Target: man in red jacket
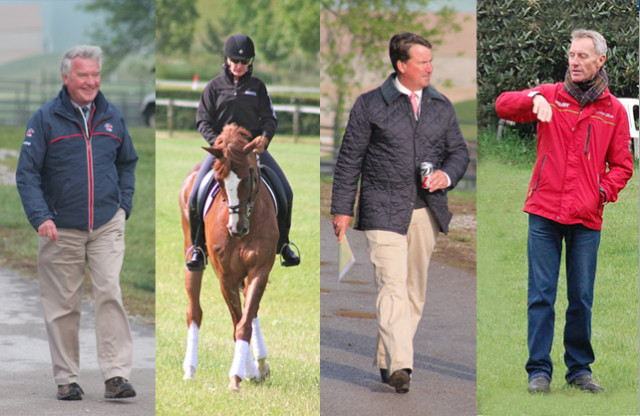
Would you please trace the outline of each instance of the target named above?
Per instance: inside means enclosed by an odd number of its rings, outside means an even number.
[[[629,147],[630,136],[626,112],[618,100],[609,93],[607,76],[604,69],[607,48],[605,39],[598,32],[580,29],[573,32],[569,55],[569,65],[564,82],[543,85],[522,91],[503,92],[496,100],[496,111],[501,118],[522,122],[538,121],[537,158],[523,210],[529,214],[528,250],[529,272],[528,299],[528,339],[529,357],[526,366],[529,377],[529,393],[548,393],[553,369],[550,354],[554,330],[554,310],[563,238],[566,245],[566,257],[568,304],[564,335],[566,379],[569,384],[590,392],[599,392],[603,388],[592,379],[590,365],[595,359],[591,343],[591,314],[597,258],[604,204],[615,201],[633,173],[633,162]]]

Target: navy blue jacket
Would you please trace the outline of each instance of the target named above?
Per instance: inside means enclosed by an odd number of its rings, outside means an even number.
[[[131,212],[135,180],[135,168],[138,157],[120,111],[106,100],[100,91],[95,98],[88,121],[89,131],[85,132],[84,122],[78,109],[73,107],[67,91],[64,85],[58,96],[37,110],[28,124],[16,172],[16,182],[25,212],[30,223],[36,231],[45,220],[52,219],[58,228],[71,228],[83,230],[93,230],[110,221],[121,206],[128,216]]]
[[[351,112],[334,172],[331,213],[335,215],[353,215],[358,185],[360,181],[360,193],[355,228],[361,230],[387,230],[406,235],[414,208],[428,206],[435,216],[442,232],[447,233],[452,214],[448,210],[447,189],[429,193],[420,187],[420,162],[431,161],[436,169],[440,169],[448,175],[452,182],[449,189],[453,188],[463,176],[469,162],[469,153],[461,132],[452,104],[431,86],[426,87],[422,93],[420,118],[416,120],[409,97],[403,94],[394,86],[392,73],[381,87],[359,96]]]

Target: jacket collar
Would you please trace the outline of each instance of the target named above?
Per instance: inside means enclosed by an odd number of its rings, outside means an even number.
[[[396,73],[391,73],[385,81],[380,88],[383,97],[387,105],[391,105],[396,99],[403,95],[395,86],[393,81],[396,76]],[[445,98],[434,88],[430,85],[422,90],[422,101],[428,98],[445,101]]]
[[[62,114],[71,119],[75,119],[77,115],[77,110],[74,109],[72,102],[67,90],[66,86],[63,85],[59,94],[58,95],[58,99],[62,105],[59,106],[57,111]],[[93,102],[93,106],[95,106],[95,110],[92,109],[92,114],[100,114],[108,112],[109,103],[104,96],[100,90],[97,95]]]
[[[234,84],[234,76],[231,72],[227,64],[225,62],[222,66],[222,70],[221,75],[223,75],[228,82],[232,85]],[[244,75],[239,78],[238,83],[239,85],[242,84],[251,78],[252,74],[253,66],[253,64],[251,64]]]

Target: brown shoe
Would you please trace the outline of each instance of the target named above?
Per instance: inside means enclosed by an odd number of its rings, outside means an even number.
[[[122,377],[114,377],[105,381],[105,392],[104,397],[108,399],[131,398],[136,396],[136,393],[132,385],[127,380]]]
[[[57,398],[59,400],[82,400],[82,396],[84,393],[80,386],[76,382],[62,385],[58,385]]]
[[[389,379],[389,384],[394,387],[397,393],[405,393],[409,391],[411,377],[410,374],[411,370],[407,369],[400,369],[402,370],[397,370],[393,372]]]
[[[528,388],[529,393],[541,393],[545,394],[550,392],[550,381],[547,377],[543,376],[537,376],[529,381]]]
[[[588,374],[584,374],[577,377],[569,382],[569,384],[578,388],[584,391],[593,393],[597,393],[603,390],[601,386]]]

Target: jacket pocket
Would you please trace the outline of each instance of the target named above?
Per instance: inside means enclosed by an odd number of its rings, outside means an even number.
[[[585,144],[584,155],[588,157],[587,158],[589,161],[591,157],[589,150],[589,146],[591,135],[591,126],[589,123],[588,127],[586,139]]]
[[[536,176],[536,180],[532,187],[531,188],[528,196],[530,197],[534,191],[536,191],[540,183],[541,178],[546,161],[548,155],[544,155],[540,165],[540,167]]]

